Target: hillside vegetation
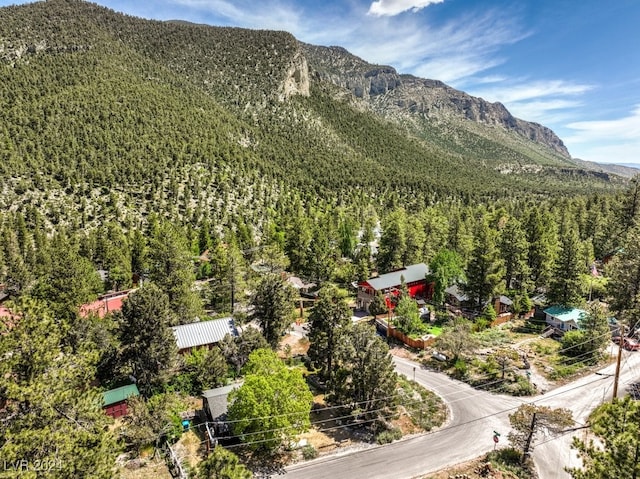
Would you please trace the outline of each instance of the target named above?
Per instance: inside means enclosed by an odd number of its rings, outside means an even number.
[[[54,0],[0,9],[2,32],[0,39],[0,174],[3,178],[2,207],[17,208],[23,204],[36,205],[53,222],[76,220],[86,223],[108,214],[137,223],[151,211],[166,213],[167,207],[183,220],[198,219],[215,205],[228,215],[243,209],[249,221],[260,226],[259,211],[273,205],[284,191],[312,203],[318,202],[386,205],[391,197],[413,205],[425,205],[442,198],[569,194],[615,190],[622,180],[571,166],[560,153],[499,126],[448,116],[437,120],[395,108],[393,115],[381,112],[314,68],[325,68],[310,49],[287,33],[214,27],[177,22],[156,22],[123,15],[96,5],[75,0]],[[339,63],[334,67],[338,77],[344,74]]]
[[[324,387],[322,401],[342,423],[368,429],[383,444],[399,435],[390,420],[400,408],[415,414],[414,398],[429,404],[428,396],[399,385],[387,344],[366,321],[352,325],[353,284],[413,264],[428,263],[434,296],[425,298],[443,326],[438,349],[457,356],[451,364],[462,372],[471,328],[480,331],[496,320],[493,297],[504,294],[512,299],[514,314],[528,311],[542,291],[551,304],[583,306],[587,299],[611,299],[617,318],[630,324],[640,310],[635,292],[640,291],[640,177],[629,180],[574,165],[560,139],[547,128],[512,117],[502,105],[488,103],[440,83],[397,74],[392,67],[370,65],[342,49],[306,46],[286,32],[257,31],[138,19],[78,0],[51,0],[0,9],[0,358],[0,450],[7,465],[55,464],[61,478],[92,470],[92,478],[113,478],[113,466],[123,451],[135,456],[166,441],[172,444],[183,432],[181,412],[191,408],[182,398],[245,376],[231,412],[232,431],[246,452],[288,452],[296,434],[312,425],[310,382]],[[238,339],[227,335],[217,346],[178,355],[173,326],[231,316],[242,326]],[[100,394],[134,379],[142,397],[129,400],[130,414],[119,428],[102,412]],[[304,305],[309,322],[305,362],[284,347],[280,357],[274,351]],[[445,288],[456,283],[470,300],[465,310],[476,322],[456,319],[444,324]],[[399,299],[395,321],[410,335],[424,332],[417,304],[406,296]],[[290,284],[291,273],[320,289],[311,309]],[[216,447],[199,472],[220,461],[237,466],[242,477],[250,476],[237,457]],[[441,414],[433,407],[419,410],[419,427],[430,429]],[[106,312],[105,292],[122,303]],[[387,312],[383,295],[376,296],[379,313]],[[300,392],[299,401],[270,401]],[[270,458],[256,456],[258,465],[277,464]],[[485,371],[499,374],[498,362],[491,362]],[[598,261],[620,252],[608,267]],[[306,446],[304,458],[317,452]],[[604,277],[593,280],[597,266]]]

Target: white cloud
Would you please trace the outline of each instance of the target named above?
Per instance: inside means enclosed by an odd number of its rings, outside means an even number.
[[[400,73],[411,73],[422,77],[441,80],[455,86],[469,76],[473,76],[500,64],[505,60],[497,54],[503,46],[517,42],[529,35],[518,23],[515,18],[502,12],[488,11],[481,14],[470,12],[438,26],[431,25],[426,20],[415,17],[401,17],[369,18],[368,22],[360,24],[359,28],[352,32],[351,43],[343,45],[369,62],[393,65]]]
[[[413,69],[415,75],[420,77],[440,80],[454,86],[458,80],[464,79],[477,73],[499,65],[504,61],[499,58],[490,58],[486,56],[482,56],[476,57],[464,55],[458,55],[445,58],[436,58],[425,62]]]
[[[626,116],[609,120],[582,121],[570,123],[566,126],[573,132],[564,137],[564,141],[574,156],[587,160],[605,163],[640,163],[640,103]]]
[[[564,124],[568,121],[575,119],[576,111],[584,105],[583,102],[564,99],[550,99],[546,100],[538,100],[534,101],[510,104],[507,108],[511,114],[518,118],[528,121],[540,123],[555,130],[557,126]]]
[[[577,132],[572,138],[574,141],[588,141],[596,139],[608,141],[614,138],[621,140],[636,140],[640,141],[640,103],[631,111],[630,115],[622,118],[610,120],[600,120],[573,122],[566,126]],[[637,154],[640,155],[640,149]]]
[[[290,32],[294,35],[298,34],[303,16],[300,10],[295,8],[293,4],[275,1],[257,2],[250,2],[223,0],[174,0],[177,5],[211,15],[218,19],[224,20],[224,24],[240,26],[247,28],[281,30]]]
[[[371,3],[368,13],[369,15],[380,16],[393,16],[409,10],[416,12],[432,4],[442,3],[445,0],[378,0]]]
[[[466,89],[469,93],[491,102],[501,102],[515,116],[524,120],[538,122],[548,126],[567,122],[574,118],[575,111],[583,105],[582,96],[594,89],[592,85],[559,80],[547,80],[527,81],[523,79],[514,79],[504,78],[500,83],[492,83],[490,88],[486,88],[487,83],[478,83]]]
[[[503,85],[498,88],[488,89],[482,91],[476,92],[485,98],[491,101],[499,101],[506,104],[510,104],[518,102],[524,102],[545,97],[553,97],[561,95],[565,95],[574,96],[583,94],[593,89],[593,85],[582,84],[569,82],[562,80],[539,80],[532,82],[524,82],[517,84],[507,85]]]
[[[501,83],[509,79],[507,76],[501,75],[485,75],[487,76],[475,77],[471,77],[467,79],[470,83],[481,84],[490,84]]]

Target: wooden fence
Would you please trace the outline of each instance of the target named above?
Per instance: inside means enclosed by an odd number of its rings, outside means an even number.
[[[407,336],[403,333],[390,325],[389,329],[388,336],[398,340],[410,347],[417,349],[425,349],[432,345],[435,341],[435,336],[430,336],[423,338],[414,339]],[[387,336],[387,324],[386,320],[376,318],[376,328]]]

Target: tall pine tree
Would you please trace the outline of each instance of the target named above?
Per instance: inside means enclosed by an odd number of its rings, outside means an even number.
[[[14,324],[0,323],[0,393],[0,403],[6,403],[0,410],[0,455],[4,462],[5,474],[15,473],[14,477],[40,477],[40,473],[22,469],[25,460],[30,468],[41,463],[53,477],[85,477],[90,472],[91,477],[107,479],[113,477],[113,469],[118,449],[116,439],[108,427],[111,420],[102,410],[101,395],[91,384],[95,374],[96,354],[85,352],[74,354],[63,346],[61,329],[58,322],[52,317],[50,309],[41,303],[24,298],[14,309],[17,318]],[[12,464],[17,464],[16,469],[11,472]]]
[[[334,284],[326,284],[321,288],[309,318],[309,337],[310,345],[308,354],[312,367],[319,368],[319,374],[331,385],[338,345],[346,329],[350,323],[350,312],[346,300],[346,293],[340,290]]]
[[[576,224],[566,215],[564,215],[559,232],[560,248],[558,255],[553,268],[553,273],[547,293],[547,298],[551,303],[569,306],[579,306],[584,300],[582,296],[582,280],[581,275],[586,271],[587,266],[583,261],[581,247]]]
[[[167,379],[168,372],[174,365],[176,350],[175,338],[170,328],[173,316],[168,298],[155,284],[149,283],[132,293],[123,304],[120,321],[119,336],[121,347],[121,361],[124,367],[137,379],[137,383],[141,393],[148,397],[154,392],[160,389]]]
[[[482,219],[478,223],[474,240],[474,248],[471,255],[471,259],[466,270],[466,283],[463,287],[464,292],[475,302],[476,307],[481,308],[486,301],[490,301],[497,290],[497,288],[503,277],[503,267],[495,241],[495,233],[490,229],[486,220]]]

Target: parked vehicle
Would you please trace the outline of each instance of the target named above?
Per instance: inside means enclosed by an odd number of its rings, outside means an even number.
[[[432,354],[432,358],[442,362],[447,361],[447,356],[437,351],[434,351]]]
[[[632,338],[624,338],[623,342],[623,346],[625,350],[632,351],[636,351],[640,350],[640,342]]]

